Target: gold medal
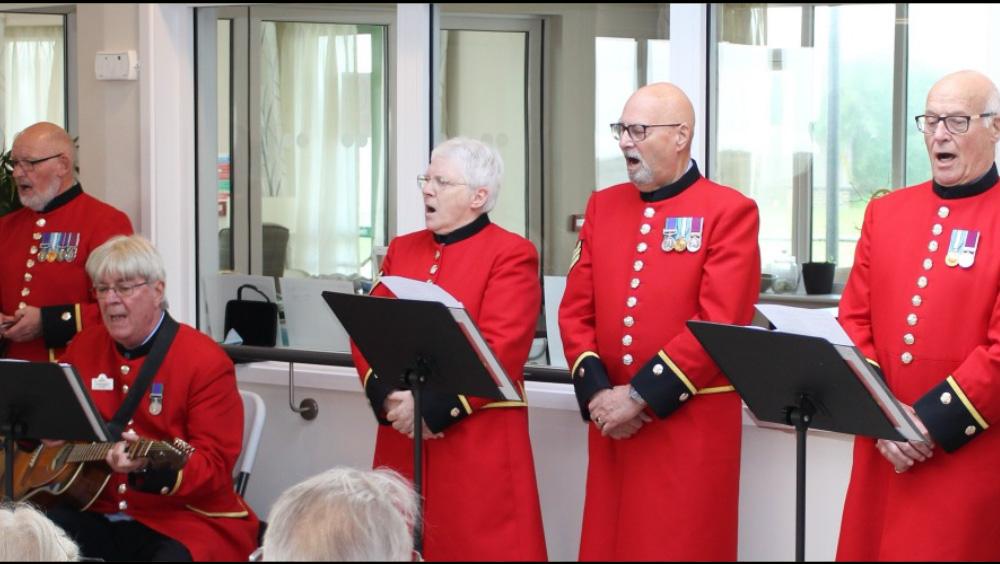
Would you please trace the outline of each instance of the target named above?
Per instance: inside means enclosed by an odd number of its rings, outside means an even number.
[[[956,253],[949,252],[946,256],[945,260],[945,264],[950,267],[958,266],[959,262],[959,255]]]
[[[686,239],[682,238],[678,238],[674,245],[674,250],[680,252],[684,251],[686,249],[687,245]]]

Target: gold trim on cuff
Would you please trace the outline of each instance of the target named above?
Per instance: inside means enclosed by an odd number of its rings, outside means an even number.
[[[574,362],[573,367],[571,373],[571,379],[577,377],[577,369],[583,360],[588,357],[592,356],[599,359],[599,355],[592,351],[586,351],[578,356],[576,361]]]
[[[175,495],[180,488],[183,478],[183,470],[179,470],[176,481],[174,486],[167,495]]]
[[[734,386],[730,385],[725,386],[720,386],[700,389],[697,391],[697,395],[719,394],[722,393],[734,392],[735,390]]]
[[[946,380],[968,411],[980,426],[984,430],[988,429],[989,425],[973,405],[952,375],[949,375]]]
[[[458,398],[466,412],[467,415],[471,415],[473,410],[467,399],[464,395],[458,395]]]
[[[665,362],[675,375],[688,389],[692,395],[699,393],[697,389],[684,373],[669,357],[662,349],[657,353],[664,362]]]
[[[74,311],[75,315],[74,315],[76,327],[76,332],[78,333],[82,331],[82,317],[81,304],[77,303],[78,304],[74,304]]]
[[[363,377],[363,388],[366,389],[368,381],[373,372],[373,368],[369,368],[366,372]]]

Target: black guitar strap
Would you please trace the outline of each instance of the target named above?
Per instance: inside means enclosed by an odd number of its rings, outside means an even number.
[[[162,324],[156,334],[150,351],[140,369],[137,378],[117,411],[108,425],[111,435],[112,441],[116,442],[121,439],[121,435],[161,365],[179,329],[179,324],[165,312]]]

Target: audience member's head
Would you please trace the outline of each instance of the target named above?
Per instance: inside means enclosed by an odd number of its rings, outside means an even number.
[[[29,561],[56,561],[60,562],[77,561],[79,557],[79,548],[63,531],[42,513],[30,505],[22,503],[0,505],[0,562]]]
[[[264,561],[411,561],[413,548],[412,529],[417,507],[416,495],[407,481],[395,472],[385,469],[365,471],[340,466],[303,481],[284,492],[271,508],[262,548]]]
[[[17,135],[12,146],[11,155],[12,175],[18,187],[18,195],[23,205],[36,211],[42,211],[53,198],[67,190],[75,184],[74,172],[75,148],[73,141],[63,128],[53,123],[41,122],[28,127]]]

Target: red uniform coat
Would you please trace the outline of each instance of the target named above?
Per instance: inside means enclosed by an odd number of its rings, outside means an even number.
[[[0,258],[0,312],[10,315],[24,305],[40,307],[42,312],[43,337],[23,343],[7,342],[6,357],[35,361],[48,361],[58,359],[68,341],[82,328],[101,323],[96,302],[90,292],[92,284],[85,270],[85,263],[92,250],[114,235],[132,233],[131,223],[124,213],[86,194],[76,185],[52,200],[42,213],[25,207],[0,218],[0,248],[5,249]]]
[[[102,513],[124,512],[148,527],[183,544],[191,553],[195,561],[245,561],[257,545],[258,519],[233,489],[233,469],[242,445],[243,409],[237,387],[233,365],[225,353],[208,337],[186,325],[181,325],[164,361],[134,413],[131,427],[141,438],[169,441],[179,437],[196,449],[181,472],[148,472],[144,477],[115,473],[90,510]],[[111,419],[133,384],[146,357],[122,353],[102,324],[85,330],[73,340],[63,360],[75,366],[102,416],[107,420]],[[162,386],[161,412],[155,415],[150,412],[151,397],[157,384]],[[114,382],[113,389],[95,390],[92,380],[104,374]]]
[[[527,405],[522,402],[495,402],[481,398],[424,394],[424,417],[432,431],[444,431],[444,438],[424,441],[423,482],[425,529],[424,557],[428,560],[545,560],[546,550],[529,435]],[[427,230],[395,238],[390,244],[381,272],[385,274],[435,282],[462,302],[507,373],[523,393],[523,369],[533,338],[541,301],[537,253],[530,242],[495,225],[484,214],[475,221],[442,238]],[[412,479],[413,441],[390,427],[384,417],[384,398],[394,389],[385,376],[370,373],[369,365],[355,348],[354,359],[380,424],[373,467],[388,466]],[[391,296],[383,285],[375,286],[372,295]]]
[[[927,183],[901,190],[872,201],[867,208],[852,272],[840,304],[840,322],[860,349],[879,364],[890,389],[905,404],[913,405],[937,445],[932,458],[899,475],[878,452],[873,439],[858,437],[855,442],[853,469],[843,514],[838,560],[1000,560],[1000,434],[986,428],[1000,418],[1000,191],[995,170],[973,185],[942,190]],[[978,232],[978,241],[962,235],[960,231]]]
[[[754,202],[735,191],[702,178],[694,166],[678,182],[643,195],[631,184],[618,185],[591,195],[574,261],[570,268],[559,317],[566,358],[573,362],[572,373],[583,417],[589,419],[587,404],[595,393],[613,385],[632,384],[658,418],[624,441],[605,438],[592,425],[589,432],[589,465],[580,552],[580,560],[734,560],[737,555],[738,494],[741,428],[741,401],[728,382],[684,324],[691,319],[740,324],[750,323],[759,288],[758,212]]]

